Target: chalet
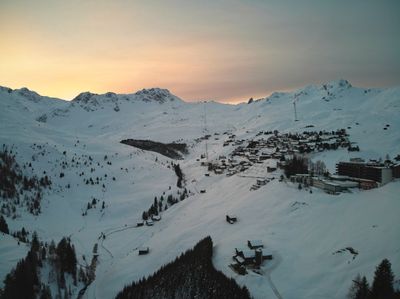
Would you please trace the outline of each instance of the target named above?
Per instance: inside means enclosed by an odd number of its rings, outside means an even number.
[[[219,168],[215,168],[214,171],[215,174],[223,174],[223,169]]]
[[[149,247],[140,247],[138,250],[138,254],[141,255],[145,255],[149,253]]]
[[[236,215],[226,215],[226,221],[231,224],[235,224],[233,223],[237,222],[237,218]]]
[[[250,189],[250,191],[258,190],[261,186],[257,185],[258,184],[253,184]]]
[[[266,179],[257,179],[256,183],[258,186],[262,186],[267,184],[268,180]]]
[[[253,265],[260,266],[264,260],[270,260],[273,258],[271,254],[264,253],[262,249],[260,248],[254,250],[244,249],[239,249],[235,248],[235,256],[233,257],[236,262],[240,265],[244,266],[249,265]]]
[[[161,220],[161,216],[159,215],[152,215],[151,218],[153,221],[160,221]]]
[[[263,245],[261,240],[248,240],[248,244],[247,242],[249,248],[252,249],[262,248],[265,246]]]

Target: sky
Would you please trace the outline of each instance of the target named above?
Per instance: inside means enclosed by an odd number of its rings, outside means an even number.
[[[318,84],[343,78],[357,86],[380,87],[400,85],[400,0],[249,0],[245,1],[233,0],[158,0],[135,1],[131,0],[62,0],[0,0],[0,85],[14,88],[27,87],[44,95],[70,99],[84,91],[99,93],[111,91],[118,93],[132,93],[143,88],[157,87],[166,88],[186,101],[213,100],[232,103],[266,96],[275,91],[288,91],[310,84]]]

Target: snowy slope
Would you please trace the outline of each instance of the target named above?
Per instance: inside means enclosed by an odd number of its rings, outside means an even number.
[[[204,176],[206,169],[196,160],[205,150],[205,140],[195,140],[207,134],[212,135],[207,144],[210,159],[231,153],[233,146],[222,147],[226,131],[237,135],[238,140],[253,138],[260,130],[278,130],[282,132],[301,132],[305,130],[332,130],[346,128],[351,140],[360,145],[361,152],[331,151],[313,154],[312,159],[323,159],[332,172],[336,162],[354,157],[376,158],[400,154],[400,87],[385,89],[368,89],[353,87],[344,79],[319,86],[309,86],[293,92],[277,93],[249,104],[229,105],[212,102],[202,103],[187,103],[163,89],[150,89],[127,95],[83,93],[70,102],[42,97],[32,92],[1,88],[0,93],[0,143],[15,146],[20,162],[32,162],[32,168],[25,170],[33,174],[45,171],[52,176],[53,188],[44,195],[41,214],[37,218],[20,210],[20,218],[6,219],[12,232],[23,227],[37,231],[44,242],[70,235],[81,262],[82,255],[90,256],[95,243],[99,243],[99,263],[96,270],[96,278],[85,293],[85,298],[112,298],[125,284],[150,274],[207,235],[211,235],[215,244],[214,266],[248,287],[254,298],[274,298],[271,280],[283,298],[344,298],[354,276],[359,272],[370,278],[376,265],[384,258],[390,258],[396,275],[400,276],[400,243],[399,239],[400,181],[394,181],[379,189],[332,196],[315,190],[313,194],[297,190],[297,186],[275,180],[256,191],[249,191],[255,179],[236,176]],[[187,142],[190,153],[179,162],[186,177],[186,187],[192,195],[162,213],[162,221],[151,227],[135,227],[143,212],[149,208],[155,196],[177,195],[176,176],[170,165],[172,160],[153,152],[147,152],[118,143],[125,138],[146,139],[163,142]],[[261,239],[275,258],[263,267],[264,275],[251,274],[244,276],[237,276],[229,267],[235,247],[244,247],[247,239]],[[16,260],[9,253],[14,248],[10,240],[1,237],[0,251],[8,268],[1,273],[1,280]],[[82,217],[88,203],[93,197],[105,202],[106,208],[102,211],[99,204]],[[265,165],[256,165],[247,171],[250,176],[266,176]],[[360,253],[354,260],[349,253],[332,254],[350,245]],[[230,226],[225,221],[225,213],[235,213],[240,221]],[[137,248],[144,245],[152,248],[149,256],[138,256]],[[86,184],[84,179],[100,177],[100,184]],[[296,104],[299,121],[294,121],[293,100]],[[98,239],[102,232],[107,236],[103,242]],[[208,190],[204,195],[198,192],[203,189]]]

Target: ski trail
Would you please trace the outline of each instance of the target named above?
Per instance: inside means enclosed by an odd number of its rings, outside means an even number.
[[[283,297],[281,295],[273,282],[271,277],[269,273],[265,274],[267,275],[267,279],[271,288],[275,295],[278,299],[283,299]]]

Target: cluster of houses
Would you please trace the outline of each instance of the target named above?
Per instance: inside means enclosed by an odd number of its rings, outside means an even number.
[[[336,166],[336,175],[331,175],[322,177],[312,176],[309,174],[298,174],[291,176],[290,180],[293,182],[303,184],[306,186],[313,186],[321,189],[330,194],[337,194],[347,190],[350,188],[358,188],[367,190],[379,187],[391,181],[395,178],[400,178],[400,163],[395,163],[389,160],[387,160],[383,163],[376,160],[370,160],[367,162],[359,158],[353,158],[348,162],[339,162]]]
[[[247,274],[246,268],[250,268],[257,269],[262,265],[264,260],[270,260],[274,257],[270,254],[263,252],[264,246],[261,240],[247,240],[247,248],[235,248],[235,254],[233,257],[234,263],[230,265],[233,270],[242,275]]]
[[[317,151],[334,150],[340,148],[346,148],[350,151],[358,148],[349,141],[345,128],[335,131],[305,131],[302,133],[288,133],[280,134],[277,130],[273,131],[261,131],[256,134],[256,138],[248,141],[244,140],[236,140],[236,136],[232,134],[224,141],[224,146],[232,145],[236,146],[228,157],[222,155],[214,161],[210,162],[202,162],[202,166],[207,166],[209,171],[213,171],[216,174],[225,174],[229,176],[245,171],[253,165],[257,163],[261,164],[270,159],[276,160],[276,167],[271,165],[267,167],[267,172],[273,172],[279,167],[285,167],[285,157],[297,154],[309,153]],[[267,139],[262,136],[269,135]]]

